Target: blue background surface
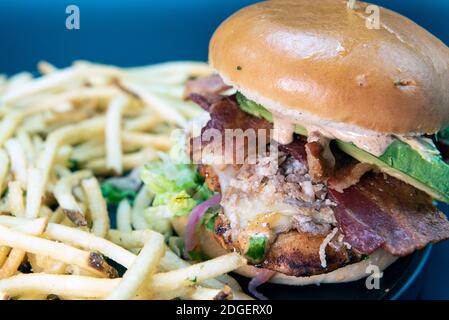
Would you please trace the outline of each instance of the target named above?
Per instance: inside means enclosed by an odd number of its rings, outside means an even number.
[[[208,41],[214,30],[222,20],[241,7],[258,1],[240,0],[130,0],[125,1],[109,0],[1,0],[0,5],[0,73],[13,73],[23,70],[35,70],[37,61],[44,59],[58,66],[66,66],[74,59],[86,59],[124,66],[140,65],[176,59],[206,60]],[[433,33],[449,45],[449,0],[372,0],[370,1],[395,10],[410,18]],[[449,241],[434,246],[430,261],[426,269],[426,280],[419,296],[423,299],[449,299]],[[66,14],[64,9],[72,3],[80,7],[81,25],[80,30],[66,30],[65,25]]]

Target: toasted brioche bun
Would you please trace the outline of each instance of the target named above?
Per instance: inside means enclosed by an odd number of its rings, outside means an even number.
[[[277,273],[271,278],[269,282],[290,285],[299,285],[297,286],[325,283],[339,283],[355,281],[366,277],[371,274],[367,272],[367,268],[370,264],[379,267],[380,272],[384,270],[398,259],[383,250],[378,250],[362,261],[345,266],[328,273],[306,277],[301,277],[289,276],[281,273]],[[211,232],[207,231],[205,228],[201,228],[199,237],[201,248],[206,255],[212,258],[226,254],[227,252],[216,240]],[[256,275],[259,269],[253,266],[247,265],[236,270],[235,272],[246,277],[252,278]],[[180,236],[184,236],[184,232],[187,222],[186,217],[176,218],[173,222],[173,226],[175,230]]]
[[[359,132],[403,134],[415,135],[427,133],[434,133],[449,124],[449,48],[431,34],[410,20],[392,11],[380,8],[380,29],[369,29],[366,24],[371,12],[365,10],[369,4],[357,1],[356,10],[348,9],[346,0],[278,0],[259,3],[242,9],[223,22],[211,39],[209,50],[209,62],[228,84],[233,86],[249,98],[263,105],[275,114],[303,122]]]

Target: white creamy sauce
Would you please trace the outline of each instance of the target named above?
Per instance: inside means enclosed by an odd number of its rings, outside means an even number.
[[[352,143],[361,149],[366,151],[376,156],[382,155],[395,138],[390,135],[359,133],[349,131],[345,131],[329,127],[324,128],[316,125],[300,123],[302,126],[306,128],[307,132],[316,132],[329,139],[338,139],[343,141]],[[295,122],[277,117],[273,117],[274,128],[278,130],[278,134],[273,137],[278,143],[285,144],[290,143],[293,139],[293,134]]]
[[[375,134],[371,135],[362,134],[349,131],[344,131],[336,129],[330,128],[323,128],[311,125],[306,125],[305,127],[308,132],[316,131],[326,137],[330,139],[338,139],[345,142],[349,142],[354,144],[359,148],[368,152],[376,156],[381,156],[392,142],[394,141],[394,137],[390,135]]]
[[[282,144],[288,144],[292,142],[293,141],[293,137],[295,126],[295,124],[288,120],[284,119],[275,116],[273,117],[274,135],[274,139],[278,142]]]
[[[431,161],[434,157],[438,157],[440,153],[431,139],[419,136],[387,135],[372,133],[367,133],[348,131],[328,127],[324,128],[325,127],[309,124],[301,124],[309,134],[317,133],[329,139],[338,139],[345,142],[349,142],[377,157],[381,156],[386,150],[391,143],[397,139],[407,144],[416,151],[427,161]],[[283,128],[289,128],[294,127],[294,122],[276,117],[274,117],[274,128],[282,127]],[[278,142],[282,144],[286,144],[286,141],[292,141],[293,137],[293,133],[289,130],[283,130],[281,138],[276,139],[276,134],[273,138]],[[312,136],[310,141],[314,141]],[[287,138],[287,134],[289,134],[289,138]]]

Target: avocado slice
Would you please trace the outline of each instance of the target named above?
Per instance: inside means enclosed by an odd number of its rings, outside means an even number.
[[[405,182],[430,195],[435,199],[449,203],[449,165],[444,162],[442,158],[436,150],[431,150],[432,157],[424,158],[417,150],[413,149],[410,145],[399,140],[396,140],[390,145],[382,156],[377,157],[359,148],[353,144],[336,139],[336,144],[340,149],[360,162],[368,163],[376,166],[383,172]],[[272,122],[272,114],[262,106],[253,101],[248,99],[240,93],[237,93],[237,100],[242,110],[255,116],[260,117]],[[307,130],[299,125],[295,125],[295,133],[300,135],[307,136]]]

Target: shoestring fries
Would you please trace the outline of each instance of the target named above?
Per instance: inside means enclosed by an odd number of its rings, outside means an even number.
[[[250,299],[228,273],[244,265],[246,261],[235,252],[200,263],[185,260],[177,255],[166,245],[164,236],[150,229],[143,212],[153,202],[153,195],[135,178],[131,172],[170,149],[172,129],[181,128],[202,113],[199,107],[183,99],[185,82],[190,78],[211,74],[211,70],[206,64],[195,62],[174,62],[135,68],[121,68],[84,61],[76,61],[71,66],[61,69],[45,61],[37,64],[41,77],[34,78],[31,73],[23,72],[9,78],[0,74],[0,300],[15,299],[153,299]],[[114,195],[107,195],[102,188],[116,178],[129,185],[135,195],[114,199]],[[116,269],[118,264],[126,271],[119,274]],[[109,212],[113,202],[118,208]]]

